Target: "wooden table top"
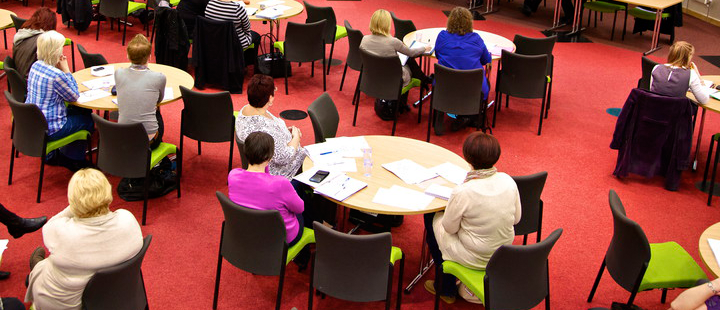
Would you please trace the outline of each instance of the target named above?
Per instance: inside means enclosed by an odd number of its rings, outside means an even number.
[[[275,19],[286,19],[298,15],[304,11],[304,7],[302,3],[297,1],[291,0],[280,0],[285,2],[279,5],[283,5],[291,7],[291,8],[284,11],[283,14]],[[267,0],[250,0],[250,4],[246,6],[249,8],[254,8],[259,9],[260,5],[259,3]],[[255,21],[262,21],[267,20],[254,15],[250,15],[248,20]]]
[[[436,28],[432,28],[420,29],[416,31],[408,33],[403,39],[403,41],[409,47],[416,38],[416,33],[421,33],[422,37],[421,41],[424,43],[428,43],[432,46],[435,46],[435,41],[439,33],[447,28],[440,27]],[[500,47],[512,47],[512,51],[514,52],[516,48],[515,44],[511,40],[496,34],[478,30],[474,30],[474,32],[479,34],[487,46],[488,45],[493,44]],[[500,58],[500,55],[492,55],[493,60]],[[434,53],[430,57],[435,57]]]
[[[699,250],[701,258],[713,275],[712,279],[717,278],[720,273],[720,267],[707,241],[708,238],[720,240],[720,222],[707,228],[702,234],[699,240]]]
[[[11,17],[11,15],[17,15],[13,12],[8,10],[2,9],[0,9],[0,30],[10,28],[14,26]]]
[[[399,208],[373,203],[372,201],[379,188],[388,188],[397,185],[423,192],[425,190],[417,185],[404,183],[401,179],[380,166],[384,163],[388,163],[407,158],[412,160],[425,168],[429,168],[446,162],[450,162],[469,171],[469,166],[465,160],[456,154],[442,147],[422,141],[408,138],[393,136],[364,136],[372,149],[373,166],[370,178],[363,176],[363,158],[356,158],[357,172],[350,172],[346,174],[353,178],[367,183],[368,187],[358,192],[341,202],[329,199],[338,204],[361,211],[384,214],[399,215],[424,214],[443,210],[447,206],[447,201],[436,198],[423,210],[412,210]],[[312,160],[307,156],[302,169],[307,170],[313,166]],[[455,188],[455,184],[438,177],[441,185]]]
[[[720,100],[710,97],[710,100],[704,105],[698,105],[704,109],[720,113]],[[705,75],[700,78],[703,80],[707,80],[712,81],[715,85],[720,85],[720,75]],[[688,91],[686,96],[693,101],[697,103],[697,101],[692,92]]]
[[[671,6],[682,2],[684,0],[617,0],[617,1],[626,3],[638,6],[642,6],[661,10]]]
[[[171,87],[173,91],[173,99],[161,101],[158,105],[164,105],[176,101],[181,98],[179,86],[183,86],[191,90],[194,85],[194,80],[192,76],[186,72],[175,67],[153,63],[149,63],[148,66],[150,70],[163,73],[166,77],[166,87]],[[113,111],[118,110],[118,106],[111,101],[117,96],[109,96],[103,98],[88,102],[83,103],[73,102],[71,104],[81,107],[94,110],[100,110]],[[90,67],[76,72],[72,75],[77,81],[80,92],[86,91],[89,89],[83,85],[82,82],[99,78],[91,74]],[[115,69],[130,67],[130,63],[115,63],[110,65],[114,65]]]

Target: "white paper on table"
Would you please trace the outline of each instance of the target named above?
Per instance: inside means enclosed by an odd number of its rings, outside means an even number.
[[[343,174],[342,176],[334,178],[331,180],[316,188],[315,192],[339,201],[343,201],[352,195],[363,189],[367,187],[367,183],[361,181],[356,179],[351,178]]]
[[[101,89],[92,89],[94,90],[90,90],[82,92],[81,92],[79,98],[78,96],[77,102],[82,103],[84,103],[99,99],[106,97],[111,96],[111,93],[103,90]]]
[[[424,209],[431,203],[434,198],[421,192],[396,185],[394,185],[389,189],[383,188],[379,188],[372,201],[375,203],[416,211]]]
[[[285,3],[285,1],[279,0],[266,0],[258,3],[259,5],[263,5],[266,7],[270,7],[281,4]]]
[[[101,66],[92,66],[90,70],[91,74],[91,75],[95,76],[100,77],[108,76],[114,74],[114,66],[112,65],[103,65]]]
[[[164,92],[164,94],[163,101],[168,100],[170,100],[174,99],[174,96],[172,87],[165,87]]]
[[[426,189],[425,190],[425,194],[441,199],[445,200],[449,200],[450,197],[452,193],[453,189],[445,186],[443,186],[436,184],[432,184]]]
[[[112,88],[115,84],[115,82],[114,75],[108,75],[110,76],[103,77],[82,82],[82,85],[86,86],[87,88],[92,90],[96,89],[107,88]]]
[[[258,10],[258,8],[254,8],[246,7],[246,12],[248,16],[250,16],[255,15]]]
[[[512,47],[504,47],[500,46],[490,43],[486,43],[486,46],[491,55],[499,56],[502,54],[502,50],[512,51]]]
[[[403,159],[398,161],[387,163],[380,165],[384,168],[397,176],[407,184],[414,184],[422,182],[426,180],[431,179],[437,176],[436,173],[418,164],[411,160],[407,159]]]
[[[363,157],[362,148],[370,148],[364,137],[360,136],[361,137],[350,137],[328,138],[325,143],[320,143],[304,146],[309,156],[314,163],[323,161],[326,156],[357,157]]]
[[[707,240],[710,247],[713,253],[718,264],[719,266],[720,264],[720,240],[708,238]]]
[[[357,166],[355,158],[345,158],[333,153],[332,155],[324,156],[320,156],[320,159],[316,161],[313,161],[314,166],[321,170],[331,171],[350,172],[357,172]]]
[[[289,9],[292,9],[292,7],[285,5],[275,5],[277,6],[273,6],[272,8],[278,11],[283,12]]]
[[[113,104],[114,103],[115,105],[119,105],[118,104],[117,98],[115,98],[111,100]]]
[[[331,171],[327,170],[329,173],[327,177],[323,181],[319,183],[313,182],[309,180],[318,170],[324,170],[317,167],[314,167],[300,174],[296,175],[293,179],[294,179],[314,188],[321,186],[330,181],[334,179],[346,175],[342,172],[338,171]]]
[[[6,248],[7,250],[7,244],[8,246],[9,240],[7,239],[0,239],[0,257]]]
[[[265,19],[275,19],[280,16],[281,16],[283,12],[275,9],[271,7],[272,8],[267,8],[264,10],[257,12],[256,12],[255,16]]]
[[[454,183],[458,185],[462,184],[466,177],[468,172],[462,168],[452,163],[447,162],[434,167],[428,169],[439,175],[450,182]]]

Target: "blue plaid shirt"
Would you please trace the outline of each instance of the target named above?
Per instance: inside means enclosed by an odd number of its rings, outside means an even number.
[[[53,66],[48,65],[44,61],[38,60],[31,67],[28,77],[28,88],[27,92],[26,103],[32,103],[38,106],[44,115],[48,124],[48,134],[51,135],[58,131],[64,126],[67,121],[65,101],[72,102],[76,101],[79,96],[79,92],[77,83],[71,73],[65,73]]]

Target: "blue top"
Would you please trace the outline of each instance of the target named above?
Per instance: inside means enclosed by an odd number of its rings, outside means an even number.
[[[481,68],[486,64],[491,62],[492,57],[480,35],[474,32],[463,35],[452,34],[443,29],[438,35],[435,45],[435,54],[438,60],[438,63],[449,68],[463,70],[468,70]],[[487,99],[489,91],[489,85],[486,77],[482,85],[483,94],[483,98]]]
[[[40,109],[44,115],[48,124],[48,135],[52,135],[63,127],[67,121],[65,101],[72,102],[76,101],[79,96],[78,86],[71,73],[65,73],[53,66],[47,64],[41,60],[37,60],[31,67],[28,77],[28,83],[26,103],[36,104]]]

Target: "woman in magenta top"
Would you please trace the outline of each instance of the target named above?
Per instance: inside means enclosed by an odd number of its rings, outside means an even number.
[[[248,135],[244,144],[244,151],[249,165],[247,170],[239,169],[233,169],[228,175],[229,198],[237,204],[248,208],[260,210],[275,210],[279,211],[285,223],[287,242],[291,246],[298,242],[302,235],[302,228],[304,224],[303,213],[305,209],[303,200],[299,197],[290,181],[284,177],[268,174],[267,167],[274,154],[274,139],[269,134],[262,132],[253,132]]]

